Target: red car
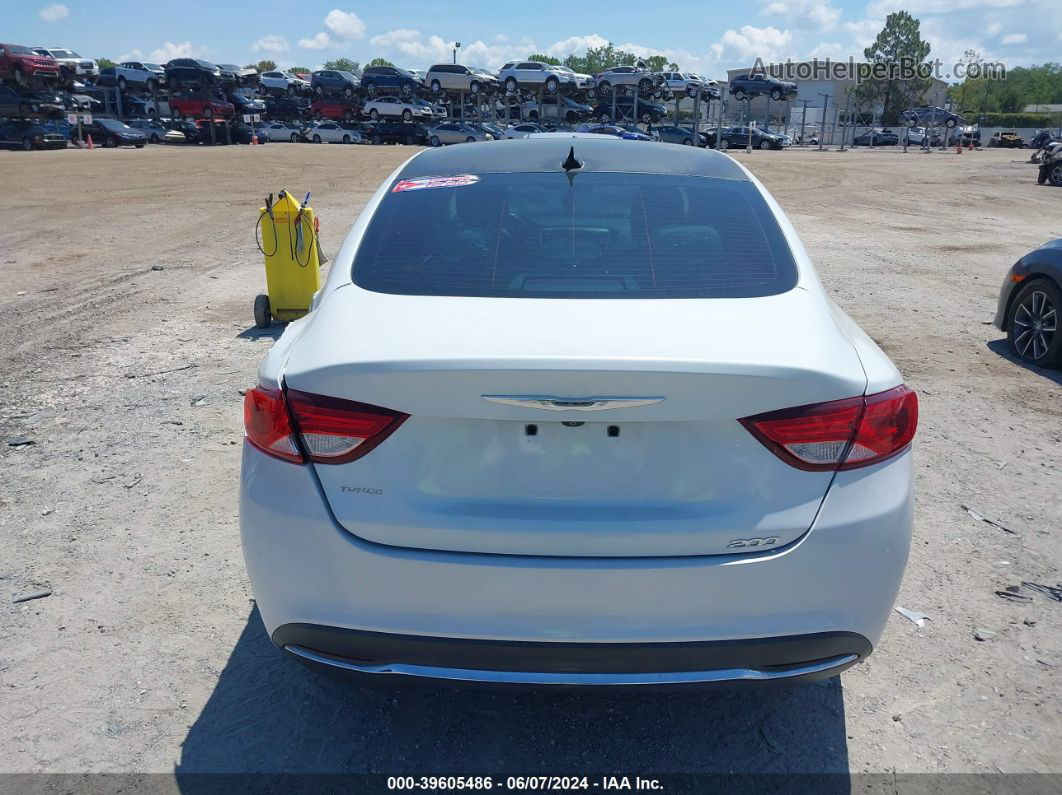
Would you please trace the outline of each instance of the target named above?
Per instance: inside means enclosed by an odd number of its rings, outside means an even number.
[[[235,111],[234,105],[226,101],[213,99],[183,98],[173,97],[168,102],[171,118],[201,118],[228,117],[234,115]]]
[[[310,109],[312,116],[315,120],[328,119],[339,121],[350,121],[358,118],[361,108],[356,103],[325,99],[313,101]]]
[[[39,55],[29,48],[24,46],[11,44],[0,44],[0,78],[11,78],[19,85],[26,86],[30,84],[33,78],[42,78],[48,80],[57,80],[60,75],[60,68],[58,62],[52,57]]]

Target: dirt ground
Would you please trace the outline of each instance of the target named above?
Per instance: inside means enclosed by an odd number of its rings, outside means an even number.
[[[1062,583],[1062,376],[1011,361],[991,321],[1003,273],[1018,256],[1062,232],[1062,190],[1038,186],[1023,153],[763,152],[736,155],[759,175],[791,216],[832,295],[889,354],[921,397],[914,546],[898,604],[930,616],[923,628],[894,613],[880,647],[868,662],[824,684],[776,690],[649,695],[363,692],[309,672],[270,646],[254,607],[239,548],[236,499],[242,424],[240,389],[254,384],[256,366],[276,335],[253,329],[252,300],[265,281],[252,230],[258,205],[267,192],[312,190],[326,252],[334,252],[372,190],[412,148],[275,145],[256,147],[0,153],[0,181],[9,197],[0,240],[0,648],[0,771],[513,773],[640,772],[1062,772],[1062,604],[1025,588],[1029,601],[1002,599],[995,591],[1023,582]],[[47,598],[14,604],[13,596],[50,588]],[[964,504],[1014,532],[974,520]],[[9,446],[17,435],[34,443]]]

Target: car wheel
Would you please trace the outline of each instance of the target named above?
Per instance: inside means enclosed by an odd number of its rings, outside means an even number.
[[[762,150],[768,150],[772,148],[771,142],[767,140],[760,141],[759,148]]]
[[[683,139],[682,144],[686,146],[692,146],[693,144],[692,140],[690,138],[687,138]]]
[[[442,89],[440,81],[436,80],[432,80],[430,85],[430,89],[433,94],[437,94],[441,93]]]
[[[144,148],[145,144],[144,143],[140,143],[138,144],[134,144],[135,148],[139,149]]]
[[[270,328],[272,321],[270,303],[268,295],[260,294],[255,298],[254,305],[254,317],[256,327],[261,329]]]
[[[649,78],[644,78],[639,80],[638,85],[638,90],[644,93],[648,92],[653,88],[653,83]]]
[[[478,81],[474,80],[469,83],[469,90],[470,94],[474,95],[478,95],[481,90],[481,85]]]
[[[289,84],[286,88],[285,92],[288,96],[292,96],[295,94],[295,90],[294,85]]]
[[[124,77],[120,76],[117,81],[117,86],[122,92],[126,91],[127,87],[127,82]]]
[[[550,77],[546,79],[544,86],[546,93],[551,94],[556,93],[559,89],[560,84],[558,79],[554,77]]]
[[[529,112],[528,116],[529,120],[533,121],[537,121],[539,117],[538,112],[533,110]]]
[[[213,109],[206,107],[203,112],[203,118],[208,119],[212,119],[214,114]]]
[[[153,119],[158,118],[158,113],[154,107],[149,107],[147,111],[148,118]]]
[[[770,92],[770,96],[772,100],[778,101],[782,99],[782,95],[781,90],[775,89]]]
[[[517,93],[518,89],[518,84],[515,78],[510,77],[505,80],[505,89],[508,94]]]
[[[440,147],[441,143],[440,139],[435,135],[430,136],[430,145],[433,147]]]
[[[604,124],[609,122],[611,118],[610,114],[606,112],[603,112],[598,115],[597,119],[600,124]]]
[[[32,111],[31,106],[27,103],[19,103],[19,111],[20,115],[24,116],[28,116]]]
[[[159,136],[157,134],[153,134],[150,139],[151,144],[159,144],[161,140]]]
[[[652,114],[647,112],[642,114],[639,118],[642,123],[647,125],[652,123]]]
[[[729,149],[729,140],[725,138],[720,141],[719,147],[721,150],[725,150]]]
[[[374,96],[376,92],[376,84],[370,81],[366,85],[366,91],[370,96]]]
[[[32,139],[28,137],[24,137],[22,140],[22,149],[25,151],[31,151],[33,148],[33,144]]]
[[[374,121],[379,121],[379,113],[377,109],[373,108],[370,112],[370,118]]]
[[[351,86],[348,85],[344,87],[343,93],[345,97],[349,99],[353,94],[353,90]]]
[[[15,83],[22,86],[26,86],[28,82],[23,71],[20,67],[15,67],[12,72],[12,76]]]
[[[611,84],[607,81],[603,81],[597,85],[596,90],[599,97],[604,98],[608,97],[611,93]]]
[[[349,135],[344,135],[342,141],[343,144],[349,144],[351,143],[351,139]]]
[[[416,142],[415,138],[411,135],[407,135],[404,140],[405,145],[410,146],[414,145]]]
[[[410,110],[406,109],[402,113],[402,117],[403,121],[408,122],[412,120],[412,114]]]
[[[290,142],[295,143],[298,141],[298,136],[294,133],[293,132],[290,136]]]
[[[1054,165],[1049,172],[1048,179],[1051,185],[1055,187],[1062,187],[1062,163]]]
[[[949,119],[945,121],[945,126],[950,129],[950,128],[954,128],[956,125],[956,120],[954,119]]]
[[[104,146],[107,148],[117,148],[118,144],[117,138],[109,137],[104,139]]]
[[[370,142],[374,145],[379,145],[383,142],[379,135],[374,135],[370,137]]]
[[[146,82],[146,87],[151,93],[155,93],[158,89],[159,85],[157,80],[154,78],[149,78]]]
[[[1052,280],[1042,278],[1033,280],[1022,287],[1014,299],[1008,322],[1008,341],[1013,352],[1021,359],[1046,367],[1056,367],[1062,365],[1062,334],[1058,334],[1059,316],[1062,312],[1062,291]]]
[[[471,143],[475,142],[475,138],[471,136],[470,136],[466,138],[466,143]]]
[[[315,134],[312,139],[313,143],[317,144],[321,144],[322,140],[320,136]]]

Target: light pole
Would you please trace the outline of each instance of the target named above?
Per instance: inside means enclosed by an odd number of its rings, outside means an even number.
[[[456,66],[456,57],[458,49],[462,46],[460,42],[455,42],[453,48],[453,62]]]

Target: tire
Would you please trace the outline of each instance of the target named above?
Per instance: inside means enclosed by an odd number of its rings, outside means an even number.
[[[763,150],[768,150],[772,148],[771,142],[767,140],[764,140],[760,142],[758,149]]]
[[[611,114],[608,112],[603,112],[597,116],[599,124],[605,124],[611,122]]]
[[[345,134],[343,137],[342,142],[344,144],[350,144],[351,142],[350,136]]]
[[[294,85],[289,84],[284,91],[288,97],[295,95],[295,89]]]
[[[139,144],[134,144],[135,148],[138,149],[143,149],[145,146],[144,142]]]
[[[556,94],[560,86],[558,79],[554,77],[550,77],[544,82],[544,87],[547,94]]]
[[[466,143],[473,143],[475,142],[475,138],[470,136],[466,138]]]
[[[254,317],[256,327],[262,329],[269,328],[272,323],[271,311],[269,297],[263,293],[255,297],[254,306]]]
[[[652,123],[653,119],[651,113],[645,111],[639,118],[640,122],[647,125]]]
[[[430,89],[433,94],[437,94],[441,93],[442,89],[441,84],[439,80],[436,79],[431,81]]]
[[[955,127],[957,123],[955,119],[949,119],[945,122],[945,126],[950,129]]]
[[[437,135],[432,135],[430,139],[430,145],[437,148],[441,146],[441,142]]]
[[[376,84],[370,81],[370,82],[366,84],[366,91],[370,96],[374,96],[376,92]]]
[[[19,103],[19,114],[22,116],[28,116],[32,111],[31,106],[27,103]]]
[[[343,90],[344,96],[349,99],[353,96],[353,89],[350,85],[346,85]]]
[[[118,148],[118,142],[116,138],[112,137],[107,137],[104,141],[104,148]]]
[[[32,151],[33,147],[32,139],[28,137],[24,137],[21,142],[23,151]]]
[[[414,136],[410,135],[404,139],[405,145],[410,146],[417,144]]]
[[[17,85],[26,86],[28,82],[23,71],[20,67],[14,67],[12,71],[12,78]]]
[[[153,78],[149,78],[146,82],[146,87],[153,95],[158,89],[159,85],[157,79]]]
[[[772,100],[778,101],[782,99],[782,95],[781,90],[775,89],[770,92],[770,96]]]
[[[510,77],[505,80],[505,87],[506,93],[511,93],[509,94],[517,93],[519,87],[517,82],[515,78]]]
[[[313,143],[317,144],[321,144],[322,142],[320,135],[315,134],[312,139]]]
[[[653,88],[653,83],[649,78],[644,78],[639,80],[638,84],[638,88],[639,92],[648,92]]]
[[[379,113],[377,109],[373,108],[370,112],[370,118],[374,121],[379,121]]]
[[[212,119],[214,115],[213,108],[207,107],[203,111],[203,118],[208,119]]]
[[[601,98],[605,98],[611,95],[612,89],[611,84],[607,81],[603,81],[597,85],[596,90],[597,95]]]
[[[728,150],[730,146],[728,139],[724,138],[719,142],[719,148],[722,150]]]
[[[149,140],[153,144],[159,144],[161,141],[160,137],[156,134],[152,134],[152,135]]]
[[[693,144],[692,140],[690,138],[686,138],[682,140],[682,145],[688,146],[692,146]]]
[[[323,97],[324,92],[322,87],[320,85],[313,87],[313,93],[318,97]]]
[[[1023,286],[1014,298],[1008,317],[1008,343],[1015,356],[1025,361],[1046,367],[1062,367],[1062,331],[1059,327],[1059,320],[1062,315],[1062,290],[1052,279],[1040,278],[1031,281]],[[1039,331],[1036,326],[1038,319],[1040,324]]]
[[[157,119],[159,114],[154,107],[149,107],[147,111],[148,118],[153,119]]]
[[[733,92],[734,99],[738,101],[742,101],[746,99],[746,93],[740,89]]]
[[[117,82],[117,87],[123,92],[127,90],[127,82],[125,76],[119,76]]]
[[[294,143],[298,143],[298,138],[297,134],[293,133],[290,136],[290,142]]]
[[[537,121],[539,116],[537,111],[531,111],[528,115],[528,119],[531,121]]]
[[[402,117],[403,121],[408,122],[412,121],[412,114],[410,110],[406,109],[402,113]]]

